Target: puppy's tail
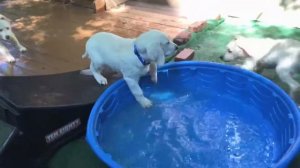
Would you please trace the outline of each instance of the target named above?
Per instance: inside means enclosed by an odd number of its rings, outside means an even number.
[[[88,57],[88,55],[86,51],[85,51],[83,55],[82,56],[83,59]]]

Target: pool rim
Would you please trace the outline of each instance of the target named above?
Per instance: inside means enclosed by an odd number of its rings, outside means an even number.
[[[228,65],[214,62],[200,61],[182,61],[180,62],[174,62],[168,63],[163,66],[159,68],[159,71],[167,70],[172,68],[195,65],[201,67],[210,66],[219,67],[223,70],[226,70],[244,73],[244,74],[249,75],[253,78],[263,81],[266,85],[271,85],[273,88],[281,97],[286,103],[286,105],[290,106],[292,111],[298,113],[294,113],[295,119],[295,127],[297,127],[295,133],[296,135],[294,143],[292,145],[278,161],[271,166],[277,168],[282,168],[287,167],[294,158],[299,154],[300,150],[300,136],[299,138],[300,130],[300,114],[298,106],[296,104],[285,91],[281,88],[275,83],[269,79],[261,75],[251,71],[245,70],[236,66]],[[115,168],[122,168],[122,166],[112,159],[112,156],[108,153],[104,152],[100,145],[98,144],[95,131],[95,122],[98,117],[101,113],[99,113],[99,109],[100,105],[104,103],[107,96],[113,92],[122,85],[126,84],[123,79],[119,79],[106,89],[99,97],[96,101],[91,111],[88,121],[86,133],[86,140],[90,146],[90,147],[97,156],[100,159],[104,162],[109,166]]]

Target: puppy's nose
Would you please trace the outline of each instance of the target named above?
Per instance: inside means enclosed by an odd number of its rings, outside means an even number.
[[[9,40],[10,38],[11,37],[7,35],[5,36],[6,40]]]
[[[224,55],[221,55],[219,58],[223,60],[224,59]]]

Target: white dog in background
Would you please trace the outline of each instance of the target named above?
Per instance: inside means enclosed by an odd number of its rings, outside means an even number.
[[[170,41],[165,34],[157,30],[150,30],[150,31],[143,33],[135,39],[124,38],[113,34],[103,32],[95,34],[86,42],[86,51],[82,57],[87,57],[91,59],[90,69],[94,77],[99,84],[107,85],[107,80],[101,73],[101,69],[104,66],[108,66],[113,70],[122,73],[123,77],[136,100],[145,108],[150,107],[153,103],[144,96],[142,90],[138,84],[140,77],[150,72],[151,80],[156,83],[157,81],[157,66],[162,66],[165,62],[165,57],[174,54],[177,49],[177,45]]]
[[[18,47],[19,51],[23,52],[26,51],[26,48],[20,44],[20,43],[13,32],[12,33],[11,24],[11,20],[6,17],[5,16],[0,14],[0,36],[2,40],[11,40],[15,42]],[[6,47],[0,44],[0,57],[4,57],[5,60],[9,62],[15,62],[15,58],[11,55]]]
[[[262,72],[264,68],[275,68],[276,72],[281,80],[285,83],[290,87],[290,95],[295,99],[295,92],[300,90],[300,85],[292,76],[300,71],[300,42],[296,40],[288,39],[280,39],[262,38],[264,39],[254,38],[238,37],[233,40],[227,45],[227,50],[224,56],[220,57],[225,61],[231,61],[241,59],[245,60],[241,67],[246,69],[258,72]]]

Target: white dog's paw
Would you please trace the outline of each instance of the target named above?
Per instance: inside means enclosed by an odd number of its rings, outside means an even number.
[[[240,65],[240,68],[251,71],[254,71],[254,67],[252,66],[247,65],[243,64],[245,65]]]
[[[7,57],[6,61],[9,63],[13,63],[16,62],[15,58],[13,57]]]
[[[148,108],[152,106],[152,102],[148,99],[144,97],[140,100],[139,101],[139,102],[143,108]]]
[[[157,75],[152,75],[151,77],[151,81],[155,83],[157,83],[158,79],[157,81]]]
[[[20,52],[26,52],[27,50],[24,46],[20,46],[19,49]]]
[[[97,82],[102,85],[107,85],[108,83],[107,79],[103,77],[99,78],[98,77]]]

